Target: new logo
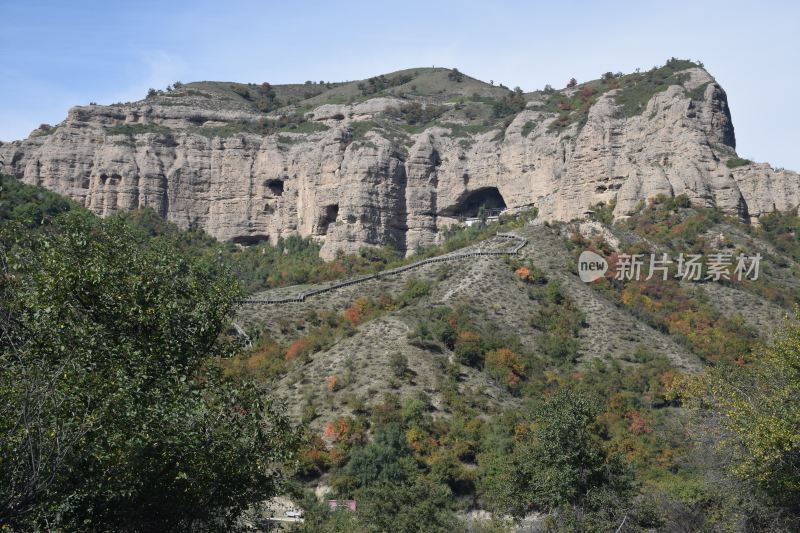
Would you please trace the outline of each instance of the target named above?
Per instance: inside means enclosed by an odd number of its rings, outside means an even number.
[[[579,257],[578,266],[578,272],[580,279],[584,282],[589,283],[594,281],[603,277],[608,269],[608,264],[605,258],[594,252],[586,250],[582,252]]]

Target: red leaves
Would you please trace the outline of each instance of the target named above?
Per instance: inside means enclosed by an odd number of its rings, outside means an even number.
[[[337,388],[338,383],[338,379],[336,375],[331,375],[326,378],[326,386],[328,391],[330,392],[334,392]]]
[[[652,431],[649,427],[639,411],[632,410],[628,413],[627,417],[630,421],[629,426],[629,430],[635,435],[639,436],[648,433]]]
[[[305,353],[310,347],[310,342],[305,338],[299,338],[292,343],[287,350],[284,358],[288,361],[295,359],[299,355]]]

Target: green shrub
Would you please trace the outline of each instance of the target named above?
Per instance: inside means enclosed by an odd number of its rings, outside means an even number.
[[[0,222],[7,220],[14,220],[30,228],[34,228],[50,222],[56,216],[71,210],[82,209],[73,201],[52,192],[37,187],[24,184],[13,177],[0,174]]]
[[[404,306],[408,305],[414,301],[430,294],[432,283],[429,281],[416,278],[409,278],[404,285],[404,290],[398,298],[397,301],[400,306]]]
[[[626,117],[634,116],[642,112],[651,98],[655,95],[665,90],[672,85],[679,85],[686,81],[686,75],[680,72],[689,68],[695,67],[699,65],[691,61],[672,58],[664,66],[642,73],[629,74],[615,81],[619,84],[620,89],[615,96],[616,103],[622,106]]]
[[[749,165],[752,164],[752,160],[735,157],[730,157],[726,162],[726,166],[731,169]]]
[[[394,352],[390,357],[390,365],[392,372],[396,377],[400,378],[404,376],[408,368],[408,359],[406,355],[399,352]]]
[[[521,135],[524,137],[528,137],[532,131],[536,128],[536,123],[532,121],[527,121],[524,125],[521,131]]]

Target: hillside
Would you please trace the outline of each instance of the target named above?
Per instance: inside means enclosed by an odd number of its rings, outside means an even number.
[[[352,255],[365,245],[391,247],[406,255],[443,241],[445,229],[484,202],[516,212],[536,207],[544,220],[567,221],[583,216],[597,204],[613,205],[613,216],[621,220],[635,212],[639,203],[660,194],[672,197],[685,194],[694,206],[718,208],[753,223],[768,212],[794,210],[800,205],[800,176],[737,156],[733,125],[724,90],[701,65],[673,58],[660,68],[625,75],[608,73],[601,78],[557,90],[550,87],[529,93],[477,80],[454,69],[430,68],[409,69],[356,81],[281,85],[216,82],[177,83],[166,90],[154,90],[142,101],[72,107],[63,123],[37,129],[28,139],[0,145],[0,171],[63,194],[98,214],[105,215],[147,207],[183,228],[200,228],[217,239],[247,244],[299,235],[319,242],[322,256],[332,260],[339,251]]]
[[[134,245],[182,255],[189,264],[204,260],[212,270],[236,273],[251,288],[274,287],[249,293],[238,305],[234,321],[246,332],[246,347],[205,360],[220,363],[231,383],[258,382],[258,390],[285,401],[289,418],[302,435],[290,481],[277,508],[254,505],[247,521],[257,524],[291,500],[306,510],[305,522],[292,525],[300,531],[484,531],[511,531],[518,526],[573,531],[577,524],[605,531],[626,521],[625,531],[724,529],[765,522],[767,530],[792,530],[792,515],[753,485],[728,477],[724,459],[706,450],[683,403],[674,396],[673,387],[685,378],[758,364],[761,342],[769,342],[800,297],[800,222],[794,213],[764,215],[758,229],[718,209],[692,207],[686,196],[656,198],[626,219],[613,222],[610,208],[596,207],[586,221],[550,223],[539,219],[535,211],[502,216],[499,222],[452,230],[441,247],[424,250],[420,257],[455,260],[432,262],[391,275],[390,268],[417,263],[386,251],[365,250],[323,264],[312,241],[298,239],[242,248],[218,242],[196,229],[185,233],[148,210],[110,217],[103,226],[78,204],[4,176],[0,182],[0,231],[20,226],[13,238],[4,232],[3,250],[16,257],[25,252],[25,232],[58,241],[82,216],[97,234],[103,227],[122,229]],[[608,277],[589,285],[578,279],[577,256],[589,248],[612,261],[621,254],[698,253],[709,259],[719,252],[763,257],[757,281],[677,281],[673,264],[669,280],[615,280]],[[570,493],[572,484],[561,487],[543,504],[541,489],[527,484],[548,464],[550,452],[562,475],[571,475],[562,460],[599,469],[590,489],[605,491],[601,500]],[[310,296],[300,303],[258,304],[247,302],[289,297],[375,272],[385,276]],[[531,452],[550,420],[562,420],[568,432],[549,435],[558,446]],[[357,499],[358,513],[328,513],[320,498]],[[100,276],[105,284],[127,283],[128,276]],[[147,298],[170,310],[171,304],[147,292]],[[126,272],[126,260],[116,253],[109,256]],[[239,334],[232,325],[222,337],[227,342]],[[473,252],[507,252],[499,256],[469,256]],[[511,474],[521,468],[532,468],[520,479]]]
[[[505,258],[481,257],[436,264],[307,298],[303,303],[241,305],[236,318],[255,343],[250,354],[227,364],[230,373],[266,380],[287,403],[292,418],[308,424],[310,444],[301,468],[303,483],[320,494],[361,498],[369,506],[373,497],[352,485],[352,463],[390,423],[399,425],[406,436],[400,451],[421,464],[419,477],[444,481],[452,490],[452,506],[461,517],[475,517],[477,510],[503,510],[487,486],[492,478],[486,470],[498,439],[511,438],[515,425],[525,421],[532,407],[559,390],[588,390],[602,398],[603,436],[632,463],[645,501],[661,501],[663,520],[696,525],[697,516],[719,526],[730,522],[703,514],[696,496],[731,518],[740,499],[714,489],[712,465],[702,465],[691,440],[675,428],[686,424],[684,409],[668,399],[669,384],[680,375],[696,375],[711,367],[749,359],[754,348],[769,339],[800,299],[798,218],[780,213],[765,218],[763,229],[755,229],[720,210],[691,208],[685,196],[674,200],[662,196],[627,220],[611,225],[600,210],[586,222],[546,223],[530,215],[496,225],[494,231],[508,231],[529,240],[518,255]],[[583,249],[594,249],[609,257],[619,253],[739,253],[763,255],[759,280],[741,282],[643,281],[584,283],[577,277],[577,255]],[[255,293],[253,301],[290,296],[311,288],[307,285]],[[504,249],[505,241],[491,237],[458,251]],[[535,515],[527,516],[528,523],[542,525]],[[684,491],[689,485],[697,492],[690,498]],[[308,495],[302,505],[314,509]]]

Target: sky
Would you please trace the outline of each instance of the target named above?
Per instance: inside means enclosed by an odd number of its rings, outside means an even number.
[[[530,91],[549,85],[562,88],[572,76],[581,81],[598,78],[604,71],[627,72],[663,64],[670,57],[700,60],[728,93],[740,156],[800,171],[800,107],[795,102],[800,79],[800,31],[800,3],[789,1],[742,2],[731,0],[649,2],[619,1],[417,1],[306,1],[174,0],[125,2],[0,0],[0,141],[24,138],[41,123],[58,124],[71,106],[95,102],[101,104],[142,99],[150,87],[163,88],[172,83],[204,80],[283,83],[354,80],[411,67],[455,67],[472,77]]]

